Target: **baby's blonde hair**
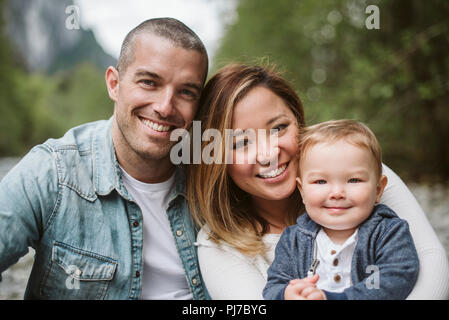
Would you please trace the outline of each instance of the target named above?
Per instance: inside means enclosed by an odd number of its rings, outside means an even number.
[[[319,143],[333,143],[343,139],[343,140],[354,145],[368,150],[374,158],[376,165],[376,172],[378,177],[380,177],[382,173],[382,155],[381,148],[375,135],[367,126],[360,122],[353,120],[343,119],[341,120],[332,120],[306,127],[300,129],[299,144],[299,162],[301,160],[307,150],[311,147]]]

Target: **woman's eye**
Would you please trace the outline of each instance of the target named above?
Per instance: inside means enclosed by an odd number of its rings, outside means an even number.
[[[275,133],[273,134],[277,134],[281,131],[287,127],[287,125],[286,124],[283,124],[279,125],[275,127],[270,130],[272,134]]]
[[[326,180],[320,179],[321,180],[317,180],[313,183],[318,184],[326,184],[327,183]]]
[[[248,139],[244,139],[240,140],[234,143],[233,148],[234,150],[237,149],[243,148],[247,146],[250,142]]]
[[[361,180],[357,178],[352,178],[348,180],[348,183],[356,183],[361,182]]]

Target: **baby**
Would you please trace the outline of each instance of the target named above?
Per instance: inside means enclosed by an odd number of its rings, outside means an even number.
[[[338,120],[325,122],[304,129],[300,138],[300,144],[298,188],[301,194],[307,213],[300,216],[296,224],[285,229],[276,248],[274,261],[268,270],[268,280],[263,292],[264,299],[340,299],[405,299],[411,291],[417,279],[419,268],[418,256],[406,221],[401,219],[389,208],[382,204],[378,204],[387,182],[386,176],[382,175],[381,150],[378,142],[371,130],[361,123],[350,120]]]

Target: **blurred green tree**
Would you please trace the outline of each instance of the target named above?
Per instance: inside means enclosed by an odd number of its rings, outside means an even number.
[[[383,148],[384,161],[406,179],[421,179],[446,182],[449,177],[449,118],[447,102],[449,98],[449,2],[433,0],[426,1],[386,0],[382,1],[350,0],[299,1],[293,0],[274,1],[268,0],[240,0],[237,11],[237,19],[229,27],[215,58],[214,65],[216,69],[230,62],[256,63],[262,61],[276,64],[294,86],[304,103],[307,123],[311,124],[331,119],[352,118],[365,122],[376,134]],[[365,13],[366,6],[376,4],[380,10],[380,30],[365,28],[365,21],[369,14]]]
[[[36,73],[27,73],[19,55],[14,53],[14,49],[4,34],[4,26],[2,20],[0,26],[0,156],[19,156],[24,154],[33,146],[43,142],[51,137],[56,138],[61,136],[70,128],[83,123],[100,119],[107,119],[112,115],[113,104],[108,96],[104,79],[104,71],[90,63],[81,63],[63,72],[57,72],[51,75]],[[0,18],[4,18],[2,10],[5,0],[0,0]]]

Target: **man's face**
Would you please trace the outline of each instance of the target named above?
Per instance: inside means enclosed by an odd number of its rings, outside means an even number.
[[[118,139],[122,150],[136,154],[141,158],[152,160],[160,160],[168,157],[171,148],[175,142],[170,141],[170,135],[173,130],[179,128],[189,128],[196,112],[205,75],[206,62],[204,58],[199,52],[176,47],[168,40],[151,34],[142,34],[136,37],[134,47],[134,61],[120,75],[116,91],[116,95],[112,97],[115,102],[114,116],[119,130]]]

